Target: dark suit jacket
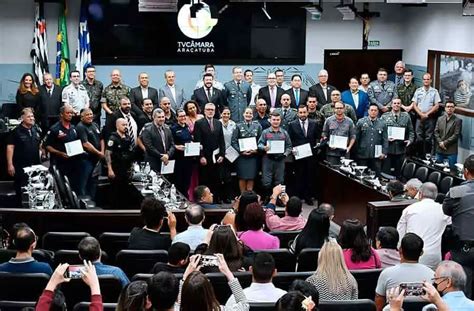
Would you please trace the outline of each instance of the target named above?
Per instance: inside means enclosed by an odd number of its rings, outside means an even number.
[[[146,124],[153,121],[152,115],[148,116],[142,110],[141,113],[137,115],[137,117],[135,120],[137,124],[138,134],[142,131],[141,130],[144,126]]]
[[[461,132],[462,124],[462,120],[455,115],[451,116],[451,117],[448,123],[447,120],[446,115],[442,115],[444,116],[439,117],[436,123],[434,134],[435,138],[436,150],[437,153],[448,154],[457,154],[458,150],[458,140]],[[444,150],[439,147],[439,142],[443,142],[447,150]]]
[[[261,98],[265,100],[267,104],[267,110],[270,110],[271,106],[271,101],[269,85],[265,87],[261,87],[259,91],[258,96],[259,100]],[[286,92],[280,87],[275,86],[277,87],[275,106],[275,108],[277,108],[281,107],[281,96]]]
[[[195,122],[194,131],[194,141],[200,142],[203,147],[201,151],[201,156],[205,157],[209,165],[213,163],[212,155],[213,151],[219,148],[218,156],[225,157],[225,143],[224,136],[222,128],[222,124],[219,120],[215,119],[212,120],[214,129],[212,132],[208,122],[206,118],[203,118]]]
[[[40,108],[41,120],[42,127],[50,128],[49,127],[56,122],[59,115],[59,108],[63,105],[62,100],[62,87],[55,85],[51,96],[49,96],[45,85],[39,86],[41,104]]]
[[[116,123],[117,119],[122,118],[123,118],[122,111],[121,113],[120,109],[108,116],[107,120],[106,118],[106,123],[103,129],[103,133],[104,141],[107,141],[111,133],[116,131]],[[138,129],[138,118],[136,113],[132,110],[130,113],[132,117],[135,121],[137,124],[137,131]],[[138,131],[137,135],[137,137],[139,133]]]
[[[299,119],[291,122],[288,127],[288,132],[293,146],[297,146],[309,143],[313,149],[319,141],[321,137],[321,131],[317,124],[315,120],[311,119],[307,119],[308,124],[306,125],[307,129],[307,135],[305,138]]]
[[[136,114],[140,113],[142,109],[143,96],[142,95],[141,88],[139,85],[138,87],[132,88],[130,94],[130,99],[132,106],[132,111]],[[158,90],[154,88],[150,87],[148,87],[148,96],[152,101],[155,108],[159,106]]]
[[[161,167],[161,157],[166,153],[171,159],[173,155],[175,150],[172,132],[169,127],[165,125],[163,128],[163,131],[165,135],[165,142],[166,146],[163,145],[163,142],[157,126],[153,123],[148,125],[144,128],[140,137],[145,147],[145,159],[149,162],[152,169],[160,173]]]
[[[304,104],[306,105],[307,100],[309,93],[309,92],[305,90],[300,88],[299,93],[299,103],[296,103],[296,100],[294,94],[294,90],[295,89],[291,88],[284,92],[289,95],[290,95],[291,101],[291,107],[294,108],[298,108],[299,105]]]
[[[212,97],[210,101],[209,100],[207,96],[206,91],[204,87],[202,87],[197,89],[193,91],[192,99],[194,100],[198,103],[199,107],[201,113],[204,113],[204,107],[206,103],[213,102],[216,107],[216,116],[218,116],[222,110],[225,105],[224,104],[224,97],[222,91],[214,87],[213,86],[212,93]]]
[[[322,88],[319,82],[309,88],[309,94],[316,97],[318,102],[318,110],[324,105],[332,102],[330,96],[332,91],[336,90],[337,89],[333,86],[328,84],[327,87],[327,99],[325,98],[323,89]]]

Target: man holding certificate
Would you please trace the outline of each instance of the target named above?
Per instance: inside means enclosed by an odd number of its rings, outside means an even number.
[[[382,165],[382,161],[385,157],[387,153],[388,147],[387,127],[384,121],[378,118],[379,109],[376,104],[371,104],[369,107],[369,115],[359,120],[356,126],[357,152],[358,164],[369,168],[375,171],[376,176],[380,176]]]
[[[312,150],[321,137],[321,132],[317,125],[316,121],[308,118],[308,109],[306,105],[300,105],[298,108],[298,119],[290,123],[288,131],[294,148],[293,151],[295,157],[296,183],[296,195],[301,198],[304,198],[307,205],[313,205],[312,194],[315,188],[315,161]]]
[[[409,113],[401,110],[402,103],[401,99],[393,99],[391,104],[392,110],[383,114],[380,118],[387,124],[388,140],[388,150],[387,157],[384,161],[383,169],[385,173],[398,177],[400,177],[402,164],[405,158],[407,146],[413,143],[415,135],[412,122]]]
[[[257,166],[257,140],[260,136],[262,132],[262,127],[258,121],[253,121],[253,113],[252,108],[247,107],[244,112],[244,121],[237,124],[236,128],[234,129],[231,142],[234,149],[238,151],[240,155],[237,161],[237,175],[239,179],[239,188],[241,192],[253,190],[254,182],[258,169]]]
[[[349,157],[350,151],[354,144],[356,136],[355,131],[355,127],[353,121],[344,114],[345,105],[341,101],[334,103],[334,108],[335,114],[326,119],[323,128],[321,141],[328,141],[328,148],[326,154],[326,160],[332,165],[339,165],[341,157],[345,156]]]
[[[281,115],[275,111],[270,114],[270,119],[271,127],[263,131],[258,142],[258,149],[264,152],[264,155],[262,161],[262,185],[264,189],[266,197],[270,195],[272,187],[276,185],[284,183],[285,159],[291,152],[292,144],[289,135],[284,129],[280,128],[281,120],[282,120]]]

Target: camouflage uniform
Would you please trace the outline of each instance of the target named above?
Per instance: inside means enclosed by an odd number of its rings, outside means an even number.
[[[102,93],[101,103],[106,103],[109,108],[113,112],[117,111],[120,107],[120,98],[125,97],[129,98],[131,89],[127,86],[125,84],[119,83],[121,84],[115,85],[111,84],[104,88],[103,92]]]

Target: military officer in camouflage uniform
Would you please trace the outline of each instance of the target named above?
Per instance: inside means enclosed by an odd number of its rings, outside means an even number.
[[[95,79],[96,74],[96,70],[94,66],[90,66],[86,68],[85,74],[85,78],[82,82],[82,84],[86,89],[88,93],[90,101],[90,107],[94,115],[94,121],[100,128],[101,110],[101,106],[100,102],[102,95],[103,89],[103,85],[101,81]]]
[[[414,76],[413,77],[413,72],[411,69],[407,69],[403,76],[405,82],[397,86],[397,94],[401,101],[402,106],[401,107],[405,112],[409,113],[412,122],[413,128],[415,125],[416,117],[416,113],[413,108],[412,101],[413,96],[417,88],[413,80]]]
[[[327,118],[331,116],[334,115],[335,111],[334,107],[336,102],[341,102],[341,94],[339,90],[333,90],[331,93],[331,103],[326,104],[322,107],[320,111],[326,119]],[[344,111],[345,115],[351,119],[354,123],[354,125],[357,121],[357,117],[355,112],[352,106],[344,103],[345,108]]]
[[[369,115],[361,119],[357,122],[356,129],[357,152],[358,164],[361,165],[366,166],[370,169],[374,170],[377,176],[380,176],[382,165],[382,161],[386,156],[388,149],[387,127],[384,121],[381,120],[378,116],[379,110],[377,104],[371,104],[369,107]]]
[[[384,172],[388,174],[396,176],[398,178],[401,174],[401,169],[406,153],[406,147],[414,141],[415,134],[410,116],[407,112],[401,111],[401,105],[402,107],[401,99],[394,99],[391,104],[392,110],[383,114],[381,118],[387,125],[388,133],[390,133],[390,127],[398,127],[405,128],[405,136],[403,140],[398,140],[388,137],[389,140],[387,157],[384,162]]]
[[[232,71],[233,75],[233,80],[228,82],[224,84],[224,97],[226,98],[228,106],[231,112],[231,118],[234,122],[238,123],[243,121],[243,114],[245,109],[249,104],[251,100],[252,92],[251,86],[247,82],[243,80],[242,68],[238,67],[234,67]]]
[[[387,81],[387,70],[383,68],[379,68],[377,75],[377,80],[370,83],[368,90],[369,102],[372,104],[376,104],[381,112],[385,112],[389,111],[391,101],[396,98],[398,98],[397,92],[397,88],[394,82],[390,81]]]
[[[102,107],[105,110],[107,118],[114,112],[120,108],[120,104],[121,98],[125,97],[129,98],[131,89],[130,87],[122,83],[121,79],[121,75],[120,70],[114,69],[111,74],[111,84],[104,88],[102,95],[101,101]]]
[[[291,98],[289,94],[283,94],[281,97],[281,106],[280,108],[276,108],[274,111],[280,114],[281,118],[281,126],[284,130],[288,130],[288,124],[293,121],[297,119],[297,113],[296,109],[292,108],[290,108],[291,102]]]

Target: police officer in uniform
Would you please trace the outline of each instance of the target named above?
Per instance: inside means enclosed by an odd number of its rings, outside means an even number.
[[[281,106],[280,108],[276,108],[274,111],[280,114],[281,118],[281,126],[286,132],[288,129],[288,124],[292,122],[297,119],[297,113],[296,109],[292,108],[290,108],[291,102],[291,98],[289,94],[283,94],[281,97]]]
[[[356,125],[357,156],[359,165],[367,166],[370,169],[374,170],[377,176],[380,176],[382,165],[382,161],[386,156],[388,149],[387,127],[384,121],[381,120],[378,116],[379,110],[377,104],[371,104],[368,111],[369,115],[359,120]]]
[[[243,114],[245,109],[249,104],[251,100],[252,90],[251,86],[247,82],[243,80],[242,68],[238,67],[234,67],[232,71],[233,75],[233,80],[225,83],[224,96],[226,99],[231,112],[231,118],[234,122],[238,123],[243,121]]]
[[[382,113],[389,111],[391,101],[395,98],[398,98],[397,92],[397,88],[394,82],[390,81],[387,81],[388,74],[386,69],[380,68],[377,74],[377,80],[371,82],[367,91],[369,98],[369,102],[372,104],[376,104]]]
[[[466,289],[465,287],[466,296],[472,297],[472,277],[474,266],[474,208],[474,155],[472,154],[464,161],[464,176],[467,181],[459,185],[450,189],[446,195],[443,205],[443,210],[445,214],[452,217],[452,224],[454,239],[454,244],[451,250],[452,260],[457,262],[463,266],[467,276]]]
[[[111,133],[107,143],[106,151],[105,155],[107,164],[108,176],[111,182],[111,208],[123,209],[128,207],[128,203],[132,199],[130,195],[130,181],[132,173],[132,165],[134,157],[133,145],[130,138],[126,133],[128,124],[124,118],[119,118],[116,122],[116,132]]]
[[[27,185],[27,177],[22,168],[41,163],[38,151],[40,147],[41,139],[41,129],[35,125],[35,119],[33,111],[31,108],[23,108],[21,115],[22,122],[11,133],[8,138],[6,153],[8,172],[10,176],[14,177],[14,184],[17,196],[17,201],[19,208],[21,205],[21,187]]]
[[[415,135],[410,116],[407,112],[401,111],[401,106],[402,104],[400,99],[394,99],[391,104],[392,108],[391,112],[387,112],[382,115],[381,118],[387,125],[387,130],[391,127],[405,128],[405,136],[403,140],[396,140],[389,137],[388,150],[387,158],[385,160],[383,169],[385,173],[396,176],[398,178],[401,174],[401,169],[406,153],[407,146],[413,143]]]

